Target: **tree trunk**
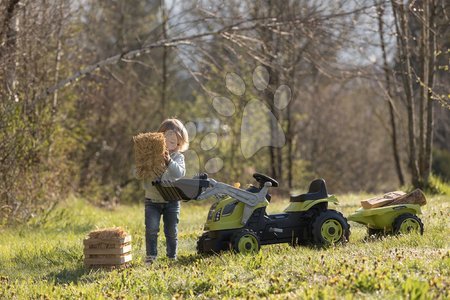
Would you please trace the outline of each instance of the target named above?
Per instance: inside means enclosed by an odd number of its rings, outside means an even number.
[[[167,65],[168,47],[164,46],[163,48],[162,67],[162,73],[161,96],[161,114],[163,119],[166,118],[167,105],[166,100],[167,78]],[[162,13],[162,22],[163,22],[162,26],[163,36],[164,40],[167,40],[167,14],[164,0],[161,0],[160,5]]]
[[[277,158],[277,154],[275,150],[275,147],[271,146],[275,143],[276,135],[275,137],[276,129],[269,115],[268,119],[270,123],[270,138],[271,140],[269,148],[270,163],[271,177],[279,180],[278,175],[278,170],[277,165],[278,161]],[[273,97],[274,94],[272,90],[274,79],[275,74],[273,71],[272,67],[267,67],[269,75],[269,83],[268,87],[265,91],[265,101],[269,107],[271,112],[274,112]]]
[[[17,52],[17,47],[19,27],[19,19],[16,15],[17,8],[20,0],[12,0],[8,3],[0,37],[0,58],[2,58],[5,68],[6,77],[4,80],[4,90],[5,96],[11,100],[18,101],[16,90],[17,83],[16,74],[18,61]]]
[[[397,130],[395,115],[395,109],[393,101],[389,69],[387,61],[386,49],[385,45],[384,36],[383,22],[382,17],[384,14],[384,3],[379,3],[377,7],[378,11],[378,23],[379,27],[380,43],[382,52],[383,60],[383,66],[385,77],[386,87],[388,98],[388,105],[390,118],[391,132],[391,142],[395,165],[397,176],[399,180],[400,186],[405,184],[403,172],[402,170],[400,157],[398,149]]]
[[[20,0],[10,0],[8,4],[6,5],[7,7],[5,13],[5,17],[3,21],[3,23],[0,34],[0,45],[7,45],[2,47],[0,54],[0,57],[3,57],[6,53],[7,55],[8,51],[7,46],[9,42],[13,42],[16,40],[14,39],[10,39],[12,33],[14,35],[13,21],[14,17],[15,11]]]
[[[62,35],[63,9],[63,5],[64,4],[60,3],[59,8],[60,15],[58,16],[60,17],[58,30],[57,37],[57,46],[55,60],[55,67],[54,84],[56,85],[58,82],[60,78],[60,66],[62,51]],[[52,122],[54,122],[54,119],[57,112],[58,100],[58,91],[54,91],[56,92],[53,94],[52,109]]]
[[[423,18],[421,27],[420,52],[422,72],[421,80],[420,84],[419,107],[419,148],[419,176],[423,179],[424,172],[425,166],[425,123],[425,102],[427,98],[428,90],[429,68],[429,48],[428,35],[429,31],[428,24],[428,1],[422,1]]]
[[[392,4],[397,34],[397,42],[402,62],[401,64],[402,68],[402,73],[401,75],[403,83],[406,100],[407,113],[408,117],[409,156],[409,165],[411,172],[411,181],[414,187],[419,187],[421,184],[419,174],[417,159],[416,144],[415,121],[415,105],[413,99],[413,94],[411,62],[411,57],[409,45],[409,39],[410,37],[408,27],[408,15],[405,9],[405,5],[396,3],[396,1],[392,0]],[[399,16],[401,20],[397,20]]]
[[[425,148],[425,154],[424,169],[422,175],[424,184],[429,185],[429,176],[431,172],[432,158],[432,144],[433,138],[434,116],[434,109],[432,97],[432,92],[434,80],[435,64],[436,37],[435,33],[437,29],[435,20],[436,10],[436,4],[434,0],[427,2],[427,22],[425,25],[428,31],[428,38],[427,42],[428,46],[429,63],[428,70],[428,86],[426,86],[427,120]]]
[[[287,141],[288,151],[287,155],[288,165],[287,167],[288,171],[288,186],[290,190],[293,186],[293,176],[292,172],[293,168],[293,144],[292,146],[293,141],[292,134],[293,136],[292,130],[291,109],[291,105],[288,105],[286,115],[287,113],[287,121],[286,119],[287,124],[286,143]]]

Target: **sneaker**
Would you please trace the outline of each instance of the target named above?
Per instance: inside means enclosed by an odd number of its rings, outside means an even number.
[[[168,261],[169,262],[167,262],[169,266],[171,266],[176,265],[178,260],[177,259],[176,257],[167,257]]]
[[[145,261],[145,263],[146,265],[150,265],[156,260],[156,256],[146,256]]]

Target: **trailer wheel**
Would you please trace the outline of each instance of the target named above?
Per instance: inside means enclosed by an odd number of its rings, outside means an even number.
[[[348,242],[350,233],[350,227],[345,217],[341,213],[334,210],[327,210],[322,212],[317,216],[313,222],[312,229],[312,235],[314,244],[321,247],[335,244],[340,243],[344,243]]]
[[[417,216],[410,213],[406,213],[399,216],[394,220],[393,227],[393,233],[396,234],[408,234],[412,232],[416,232],[421,234],[423,236],[424,226],[420,218],[417,217]]]
[[[232,238],[233,248],[235,252],[245,254],[250,254],[257,253],[260,249],[260,242],[258,237],[252,230],[246,229],[244,229],[234,234]]]

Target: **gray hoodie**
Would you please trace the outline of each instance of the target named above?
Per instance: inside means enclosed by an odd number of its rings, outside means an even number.
[[[168,166],[166,170],[163,174],[160,179],[163,180],[168,180],[173,181],[182,178],[186,174],[185,168],[184,155],[179,152],[174,152],[170,154],[171,159]],[[145,192],[145,198],[151,200],[156,203],[168,203],[162,197],[155,187],[152,185],[152,181],[156,180],[157,178],[153,179],[146,179],[143,181],[143,185]]]

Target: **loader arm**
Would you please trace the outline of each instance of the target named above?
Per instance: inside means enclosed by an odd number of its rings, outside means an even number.
[[[196,198],[199,200],[206,199],[212,196],[221,194],[230,196],[239,201],[245,204],[243,215],[241,222],[243,225],[247,222],[251,215],[255,206],[260,203],[266,201],[266,197],[268,190],[272,185],[270,182],[265,182],[264,185],[259,192],[255,193],[237,188],[227,184],[210,179],[210,187],[208,188]]]

